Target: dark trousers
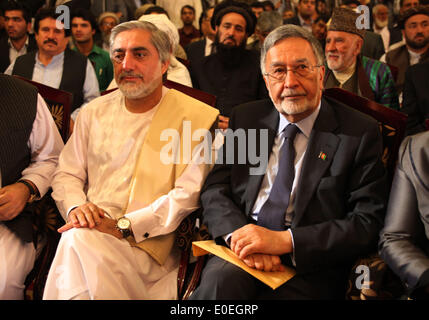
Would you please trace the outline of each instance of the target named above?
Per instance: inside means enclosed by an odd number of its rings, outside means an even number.
[[[338,283],[332,283],[319,273],[315,274],[301,275],[297,275],[275,290],[274,290],[240,268],[216,256],[211,256],[203,270],[200,284],[189,298],[193,300],[280,300],[339,299],[344,299],[344,284]]]

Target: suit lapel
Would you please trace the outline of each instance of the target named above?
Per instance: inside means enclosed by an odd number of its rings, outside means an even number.
[[[309,140],[303,163],[296,193],[296,197],[294,206],[295,210],[295,216],[292,223],[292,227],[296,226],[303,215],[321,179],[326,171],[330,166],[335,155],[339,142],[339,138],[333,133],[338,125],[335,114],[331,106],[323,99],[322,100],[320,111],[318,116],[314,124]]]
[[[268,161],[272,149],[278,128],[279,118],[279,114],[270,101],[269,105],[263,107],[271,107],[272,110],[264,117],[257,122],[256,130],[264,129],[268,129],[268,150],[261,150],[259,146],[257,150],[268,153]],[[246,201],[245,212],[248,216],[253,207],[259,192],[261,184],[266,172],[266,166],[263,170],[264,174],[258,175],[249,175],[248,182],[246,187],[245,196]],[[258,135],[258,144],[260,144]]]

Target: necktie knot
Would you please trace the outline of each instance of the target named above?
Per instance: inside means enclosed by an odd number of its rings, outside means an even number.
[[[288,124],[284,130],[283,134],[285,139],[287,138],[289,139],[290,137],[293,141],[296,135],[300,130],[297,125],[292,124]]]

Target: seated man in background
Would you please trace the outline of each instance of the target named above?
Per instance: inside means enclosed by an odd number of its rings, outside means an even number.
[[[403,97],[403,105],[401,111],[402,112],[408,115],[407,122],[406,135],[411,135],[428,130],[426,123],[426,119],[429,119],[429,92],[427,83],[429,79],[429,61],[417,64],[409,67],[405,74]]]
[[[199,31],[193,24],[195,20],[195,8],[189,5],[184,5],[181,10],[181,19],[184,26],[178,30],[180,38],[180,45],[184,48],[186,48],[190,42],[194,39],[201,37],[200,29]]]
[[[82,105],[87,103],[99,95],[99,85],[92,65],[86,57],[79,53],[68,49],[68,42],[70,34],[70,29],[65,29],[63,23],[59,20],[60,14],[57,14],[53,8],[47,8],[39,11],[35,18],[34,27],[38,50],[19,57],[8,68],[5,73],[12,75],[18,75],[42,84],[69,92],[73,94],[72,112],[79,109]],[[56,26],[62,25],[61,30]],[[74,118],[78,111],[71,116]]]
[[[399,160],[391,190],[384,228],[380,234],[379,248],[381,257],[394,272],[398,275],[405,285],[409,296],[414,299],[429,299],[429,213],[427,209],[429,200],[429,176],[428,172],[429,164],[429,132],[408,137],[403,141],[399,153]]]
[[[115,26],[119,24],[119,19],[115,13],[111,12],[103,12],[98,18],[98,24],[100,32],[99,36],[100,37],[96,39],[96,44],[100,47],[106,51],[110,52],[110,35],[111,31]]]
[[[28,34],[31,28],[31,11],[24,5],[14,1],[8,1],[6,5],[2,8],[4,11],[5,29],[7,33],[6,37],[0,35],[0,72],[3,73],[7,68],[17,57],[26,53],[37,49],[37,45],[33,35]]]
[[[90,11],[85,9],[77,9],[72,13],[71,20],[71,28],[73,41],[71,46],[73,47],[72,50],[78,51],[89,59],[94,67],[99,86],[99,91],[105,91],[113,78],[113,66],[108,52],[95,45],[93,36],[94,37],[96,30],[96,19]]]
[[[53,180],[53,196],[63,217],[68,222],[58,231],[63,233],[49,273],[44,293],[44,299],[176,299],[179,252],[174,243],[174,232],[184,218],[199,207],[199,191],[212,165],[200,159],[206,145],[199,140],[194,140],[194,132],[203,129],[206,133],[215,126],[218,114],[217,110],[180,92],[163,87],[162,80],[170,61],[171,43],[167,34],[148,22],[133,21],[118,25],[112,31],[112,44],[111,53],[118,90],[94,100],[79,113],[76,123],[75,131],[60,156],[59,164]],[[166,140],[162,140],[164,132],[173,130],[180,136],[172,142],[174,150],[185,153],[183,132],[185,119],[191,126],[190,154],[183,155],[178,162],[168,161],[169,151],[165,151]],[[182,161],[189,156],[189,161]]]
[[[60,135],[45,102],[38,93],[36,88],[23,81],[7,75],[0,74],[0,86],[2,90],[0,97],[0,255],[1,259],[0,268],[0,300],[17,299],[23,299],[25,278],[33,267],[36,257],[37,243],[39,239],[35,239],[33,231],[34,209],[34,200],[39,199],[47,192],[51,184],[51,180],[58,161],[58,157],[64,145]]]
[[[405,78],[405,73],[409,67],[420,62],[429,61],[429,8],[422,6],[417,7],[414,7],[406,11],[401,15],[399,25],[401,29],[405,43],[402,45],[386,53],[386,55],[380,60],[398,68],[398,74],[396,80],[396,85],[397,91],[401,98],[399,102],[403,102],[402,95]]]
[[[399,109],[399,103],[394,81],[389,67],[385,64],[364,56],[360,56],[365,29],[357,29],[356,24],[358,14],[347,8],[335,8],[332,15],[331,21],[328,27],[325,50],[327,66],[325,77],[325,88],[339,87],[396,110]]]
[[[212,26],[216,31],[215,44],[216,53],[208,56],[198,61],[191,61],[190,67],[193,87],[217,96],[216,106],[221,114],[221,121],[220,126],[225,129],[228,125],[228,118],[233,108],[239,104],[268,97],[259,66],[259,53],[254,51],[246,49],[247,38],[255,31],[256,18],[249,6],[241,2],[227,0],[220,3],[215,8],[211,22]]]
[[[268,271],[282,271],[285,265],[296,268],[296,275],[277,289],[273,290],[240,268],[215,256],[210,257],[203,271],[200,285],[190,298],[195,299],[343,299],[350,270],[357,257],[376,250],[378,234],[383,224],[387,193],[386,174],[382,161],[382,138],[375,120],[332,99],[323,98],[324,54],[317,39],[301,27],[286,24],[271,32],[264,42],[261,53],[261,67],[271,99],[252,102],[233,108],[229,129],[254,130],[258,133],[242,145],[241,139],[234,139],[233,158],[222,149],[229,161],[215,166],[208,176],[201,193],[203,220],[214,240],[219,244],[227,245],[251,268]],[[260,153],[270,157],[258,173],[249,154],[244,151],[254,145],[256,140],[261,147]],[[226,137],[224,146],[230,148]]]
[[[251,50],[255,50],[259,52],[264,41],[268,34],[275,29],[283,24],[282,18],[279,12],[275,11],[263,11],[260,15],[257,21],[255,32],[257,39],[246,46],[247,49]]]
[[[213,14],[214,8],[210,7],[201,14],[200,20],[200,28],[202,35],[202,39],[197,41],[191,42],[186,48],[187,59],[192,63],[194,63],[213,53],[214,51],[214,47],[215,31],[211,25],[211,19]]]

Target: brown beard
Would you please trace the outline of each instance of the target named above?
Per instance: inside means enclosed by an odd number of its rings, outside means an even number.
[[[215,37],[214,44],[216,48],[216,53],[219,58],[224,65],[230,68],[237,66],[239,66],[245,51],[246,43],[247,38],[244,38],[242,42],[238,45],[226,45],[219,42],[219,35],[218,32]]]

